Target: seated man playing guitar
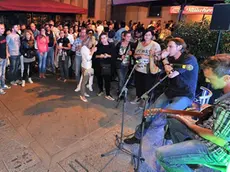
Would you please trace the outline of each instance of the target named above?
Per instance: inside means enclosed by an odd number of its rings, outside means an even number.
[[[211,116],[207,119],[200,123],[194,123],[189,120],[185,117],[180,115],[172,115],[172,118],[168,118],[169,130],[170,134],[175,144],[171,145],[164,146],[156,149],[156,156],[158,160],[164,169],[168,172],[190,172],[194,171],[186,164],[203,164],[207,166],[228,166],[230,162],[230,55],[224,54],[220,54],[206,59],[201,66],[203,70],[206,81],[209,82],[214,89],[223,89],[224,95],[216,100],[213,107],[213,112]],[[180,127],[181,131],[177,130],[174,129],[179,129]],[[226,169],[222,171],[227,171]]]

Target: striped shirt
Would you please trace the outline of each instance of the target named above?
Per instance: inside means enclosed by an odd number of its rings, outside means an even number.
[[[215,101],[214,106],[213,114],[208,120],[203,123],[202,127],[210,129],[213,131],[214,135],[227,141],[230,143],[230,93],[228,93],[219,98]],[[219,162],[223,162],[226,165],[230,163],[230,153],[229,155],[230,148],[229,146],[225,148],[219,146],[205,139],[200,137],[199,140],[205,144],[207,146],[211,156]]]

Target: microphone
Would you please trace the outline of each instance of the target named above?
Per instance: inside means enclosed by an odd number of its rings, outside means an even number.
[[[194,67],[190,64],[170,64],[172,67],[186,69],[184,70],[192,71]]]
[[[140,61],[141,57],[137,57],[135,61],[136,63],[140,63]]]

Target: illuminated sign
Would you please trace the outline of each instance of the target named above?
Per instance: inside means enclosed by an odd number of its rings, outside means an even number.
[[[212,15],[213,11],[213,7],[209,7],[197,6],[186,6],[183,12],[183,14],[205,14]],[[174,6],[170,7],[170,14],[178,14],[180,10],[180,6]]]

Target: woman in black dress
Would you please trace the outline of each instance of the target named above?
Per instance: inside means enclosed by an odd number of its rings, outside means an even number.
[[[105,98],[112,101],[115,99],[111,96],[110,91],[111,81],[111,77],[115,69],[115,64],[116,50],[114,45],[108,42],[108,37],[106,33],[101,33],[99,40],[100,41],[97,46],[97,50],[95,54],[94,66],[95,70],[95,74],[97,79],[99,90],[98,96],[104,95],[103,94],[103,81],[105,84],[106,95]]]

